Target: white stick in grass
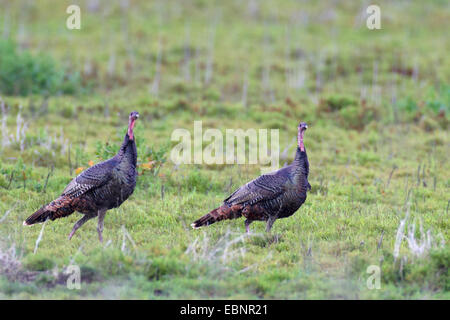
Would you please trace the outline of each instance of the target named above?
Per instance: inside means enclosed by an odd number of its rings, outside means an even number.
[[[39,235],[36,241],[34,251],[33,253],[36,254],[39,244],[40,243],[42,239],[45,226],[48,220],[46,220],[42,225],[42,227]]]

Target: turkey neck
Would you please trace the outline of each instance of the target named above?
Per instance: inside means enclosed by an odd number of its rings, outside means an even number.
[[[134,167],[136,167],[137,159],[137,151],[136,144],[134,138],[130,140],[129,133],[126,133],[124,140],[120,149],[117,155],[116,156],[120,162],[124,162],[128,163]]]
[[[303,173],[307,175],[308,174],[309,166],[308,159],[306,151],[306,149],[305,148],[303,152],[298,146],[297,149],[295,157],[293,163],[292,161],[292,165],[295,169],[294,170],[295,173]]]
[[[302,176],[307,179],[309,172],[309,164],[305,146],[304,147],[303,138],[304,130],[299,129],[298,134],[298,144],[296,154],[294,160],[292,164],[293,169],[292,173],[295,179],[296,177]]]

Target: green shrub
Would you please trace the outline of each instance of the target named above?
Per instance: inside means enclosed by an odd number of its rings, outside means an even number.
[[[450,250],[447,246],[447,248],[438,249],[430,252],[430,259],[432,267],[432,276],[434,281],[432,281],[436,287],[441,288],[448,292],[450,289],[450,275],[449,271],[450,265]]]
[[[103,280],[103,277],[100,271],[93,267],[88,265],[82,265],[80,268],[80,273],[82,282],[87,283],[89,283],[95,281],[99,281]]]
[[[425,104],[426,108],[432,111],[436,115],[440,113],[448,113],[450,110],[450,85],[443,85],[440,91],[433,89],[435,88],[430,88],[427,94],[426,93]]]
[[[322,99],[317,110],[319,117],[324,112],[333,114],[338,123],[345,128],[361,130],[372,121],[377,119],[379,115],[376,109],[372,106],[367,105],[364,101],[360,104],[357,99],[349,96],[339,95],[333,95],[323,99]]]
[[[166,108],[167,112],[174,112],[181,111],[185,111],[190,109],[190,103],[184,99],[179,99],[172,101],[173,102],[167,104]]]
[[[438,129],[439,129],[439,123],[433,119],[429,117],[426,116],[422,118],[420,122],[420,127],[421,125],[422,129],[428,132],[432,132]]]
[[[187,177],[186,177],[184,185],[187,190],[196,190],[197,192],[204,193],[212,189],[216,190],[216,186],[210,178],[199,171],[195,170],[196,171],[190,171]]]
[[[356,100],[352,97],[340,95],[334,95],[326,98],[322,100],[320,105],[319,107],[319,111],[323,111],[330,112],[338,111],[346,107],[351,106],[355,106],[358,104]]]
[[[409,113],[413,113],[419,110],[417,103],[411,98],[409,96],[408,98],[400,100],[398,103],[398,108],[401,112],[402,111]]]
[[[450,288],[449,265],[450,251],[447,247],[438,249],[431,250],[428,257],[424,259],[409,259],[402,263],[399,261],[394,262],[393,255],[389,252],[383,251],[384,261],[382,265],[382,283],[394,283],[398,286],[404,286],[411,285],[423,288],[427,288],[436,291],[448,291]]]
[[[8,186],[8,182],[4,175],[0,173],[0,187],[5,188]]]
[[[348,124],[353,123],[359,119],[360,112],[359,111],[357,106],[352,105],[352,106],[347,107],[343,108],[339,111],[339,115],[343,123],[347,123]]]
[[[45,286],[51,286],[54,284],[55,278],[51,275],[46,273],[42,273],[38,275],[34,281],[35,284],[40,287]]]
[[[153,259],[149,264],[148,269],[146,273],[148,279],[153,279],[157,280],[164,276],[169,276],[184,275],[186,272],[186,268],[185,264],[181,262],[178,258],[174,257],[157,257]]]
[[[100,248],[93,251],[89,257],[89,263],[82,262],[83,268],[81,271],[86,271],[89,273],[85,276],[105,277],[110,276],[115,276],[124,274],[130,271],[130,269],[133,264],[133,259],[128,255],[124,254],[121,250],[113,248]]]
[[[4,94],[9,95],[52,94],[62,93],[63,94],[74,94],[80,89],[81,83],[81,77],[76,73],[68,73],[58,68],[51,57],[44,55],[32,55],[27,51],[20,53],[13,42],[9,41],[0,41],[0,92]]]
[[[374,164],[380,162],[380,158],[378,154],[374,152],[370,151],[360,151],[356,153],[356,156],[359,163],[360,164],[364,166],[369,166],[370,164]]]
[[[376,110],[372,107],[351,105],[340,110],[339,113],[338,120],[343,127],[352,129],[361,130],[365,128],[371,121],[376,120],[377,116],[378,116]]]
[[[0,277],[0,292],[9,295],[26,293],[31,294],[36,294],[37,290],[37,287],[33,284],[28,283],[26,284],[23,283],[18,281],[13,281],[15,282],[10,281],[5,277],[1,276],[3,277]]]
[[[53,268],[55,264],[54,261],[47,257],[39,254],[34,254],[36,255],[28,255],[25,260],[24,262],[24,266],[27,270],[34,271],[44,271],[49,270]]]

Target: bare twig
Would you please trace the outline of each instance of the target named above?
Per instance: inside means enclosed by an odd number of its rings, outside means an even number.
[[[427,183],[425,178],[426,172],[425,174],[426,164],[424,164],[422,170],[422,183],[424,187],[427,187]]]
[[[46,193],[47,183],[48,185],[49,178],[53,172],[54,168],[53,164],[50,170],[49,168],[49,170],[48,175],[47,175],[43,190],[44,193]]]
[[[34,251],[33,253],[36,254],[39,244],[40,243],[42,239],[45,226],[48,220],[46,220],[43,224],[39,235],[36,241]]]
[[[242,105],[245,107],[247,107],[247,99],[248,81],[248,67],[245,68],[243,83],[242,94]]]
[[[122,225],[123,238],[121,250],[124,252],[126,248],[126,239],[128,239],[131,243],[134,249],[136,249],[136,245],[134,241],[128,232],[124,225]]]
[[[164,200],[165,192],[165,188],[164,184],[162,185],[161,186],[161,200]]]
[[[7,189],[9,190],[10,187],[14,176],[14,171],[12,171],[10,175],[9,183],[8,184]]]
[[[2,135],[1,146],[3,148],[8,147],[6,146],[10,145],[10,141],[8,133],[7,122],[7,109],[3,100],[0,97],[0,106],[2,115],[1,128]]]
[[[417,186],[421,185],[420,184],[420,174],[421,164],[419,164],[417,171]]]
[[[68,159],[69,171],[69,175],[72,176],[72,171],[71,156],[71,146],[69,143],[68,150]]]
[[[406,214],[404,219],[400,221],[400,224],[397,230],[396,238],[394,246],[394,253],[393,251],[394,260],[396,261],[399,255],[400,248],[404,235],[404,230],[406,222],[409,216],[410,208],[409,204],[408,203]]]
[[[6,211],[4,215],[0,220],[0,224],[1,223],[5,220],[12,210],[14,210],[14,209],[17,205],[20,202],[16,202],[13,206],[13,207]]]
[[[379,250],[381,247],[383,239],[384,233],[384,229],[381,234],[380,239],[378,242],[377,246],[377,250]]]
[[[391,179],[395,170],[398,168],[396,165],[394,165],[389,176],[386,186],[386,189],[389,187]]]
[[[215,40],[217,24],[219,20],[219,16],[217,12],[213,21],[212,20],[210,31],[208,43],[209,44],[208,55],[206,62],[205,79],[205,84],[209,84],[211,81],[213,77],[213,72],[214,52]]]
[[[190,25],[186,25],[185,28],[185,35],[184,52],[184,56],[181,68],[182,68],[183,78],[184,76],[184,81],[188,82],[191,80],[190,67],[191,56],[190,39]]]
[[[154,79],[150,89],[151,93],[157,96],[159,92],[159,88],[161,75],[161,71],[162,51],[162,39],[160,35],[158,43],[158,47],[156,63]]]

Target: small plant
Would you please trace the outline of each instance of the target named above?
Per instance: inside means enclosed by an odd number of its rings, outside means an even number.
[[[97,141],[96,146],[96,155],[101,161],[106,160],[112,157],[118,152],[119,148],[119,146],[113,143],[109,143],[109,142],[104,143],[100,141]]]
[[[398,109],[401,111],[407,112],[408,113],[412,113],[416,112],[419,109],[418,104],[411,98],[409,97],[405,99],[399,101],[398,105]]]
[[[10,139],[8,134],[7,121],[7,110],[5,106],[5,104],[3,100],[0,100],[0,106],[2,115],[1,124],[1,133],[2,131],[1,144],[2,148],[3,148],[7,147],[10,143]]]
[[[403,240],[407,240],[409,252],[417,258],[422,258],[428,255],[431,250],[446,246],[441,234],[441,241],[437,241],[437,237],[432,235],[431,230],[424,231],[422,223],[420,223],[419,233],[420,237],[417,237],[416,226],[416,222],[409,222],[406,229],[406,225],[409,220],[410,210],[408,205],[407,211],[404,219],[400,223],[397,232],[393,255],[395,259],[399,258],[400,252],[400,248]]]
[[[89,157],[86,152],[84,152],[83,148],[79,145],[78,144],[75,148],[75,166],[79,166],[80,164],[84,164],[88,162],[89,161]]]
[[[0,246],[0,274],[8,275],[12,275],[17,273],[17,272],[20,268],[21,267],[20,258],[17,253],[17,251],[15,245],[13,245],[8,248],[7,249],[3,243]]]
[[[226,272],[232,270],[231,265],[244,257],[246,252],[244,247],[241,245],[245,242],[245,238],[249,235],[243,234],[236,235],[229,230],[215,242],[206,235],[206,233],[201,237],[196,238],[188,247],[184,253],[189,256],[193,262],[207,266],[212,273],[217,276],[222,275]]]
[[[0,97],[0,102],[2,117],[1,130],[2,128],[2,138],[1,143],[3,148],[11,145],[12,144],[16,145],[20,151],[24,151],[25,144],[26,132],[28,128],[28,122],[24,120],[21,114],[22,106],[19,106],[19,111],[16,118],[16,133],[10,135],[6,124],[8,116],[7,108],[5,108],[5,104]]]
[[[438,91],[431,87],[426,95],[425,104],[426,108],[430,110],[436,115],[441,114],[439,113],[448,114],[450,111],[450,85],[443,85],[439,93]]]
[[[145,146],[145,149],[137,153],[144,156],[141,157],[142,160],[139,166],[143,171],[150,170],[156,175],[167,160],[167,152],[169,148],[170,144],[167,144],[158,149],[153,146]]]

